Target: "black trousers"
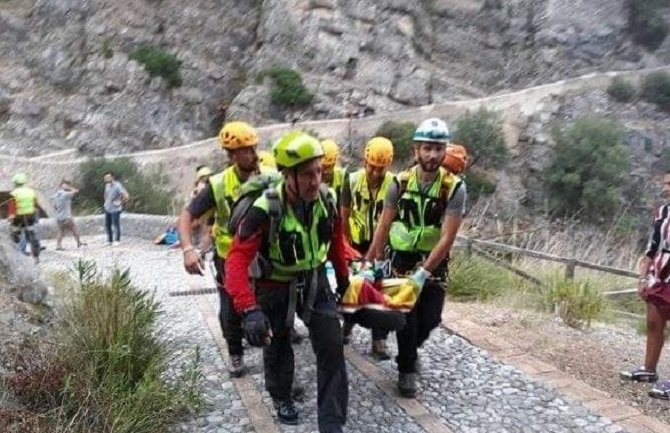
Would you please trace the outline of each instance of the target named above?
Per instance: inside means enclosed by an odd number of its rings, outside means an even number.
[[[12,241],[18,244],[21,240],[21,233],[23,232],[26,238],[26,241],[31,245],[31,253],[33,257],[39,257],[40,251],[40,244],[35,229],[36,219],[35,214],[30,214],[28,215],[17,215],[12,219],[10,227],[10,233]]]
[[[307,326],[313,351],[316,355],[318,422],[320,432],[340,431],[346,420],[348,400],[348,383],[340,323],[336,308],[336,303],[324,272],[320,272],[315,302],[308,321],[306,321],[306,310],[303,305],[307,295],[306,289],[299,298],[297,313]],[[294,354],[290,339],[290,328],[287,323],[287,312],[289,308],[289,288],[265,287],[260,282],[256,288],[257,299],[271,323],[273,336],[269,346],[264,347],[263,354],[266,389],[274,399],[286,399],[290,397],[294,374]]]
[[[396,333],[398,345],[398,355],[396,359],[399,373],[412,373],[416,372],[415,364],[418,357],[417,351],[429,337],[430,333],[439,326],[446,293],[447,264],[448,259],[433,272],[434,278],[427,280],[414,307],[406,316],[406,326]],[[421,256],[395,253],[392,256],[392,265],[397,274],[404,274],[411,271],[422,258]]]
[[[242,343],[243,336],[242,323],[242,318],[234,309],[232,300],[229,294],[224,290],[225,274],[225,260],[215,254],[214,259],[215,268],[217,273],[216,277],[220,303],[219,319],[222,332],[227,344],[229,355],[243,355],[244,351]]]

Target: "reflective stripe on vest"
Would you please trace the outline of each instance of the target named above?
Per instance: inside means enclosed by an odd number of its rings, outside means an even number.
[[[33,215],[36,211],[35,201],[36,199],[36,192],[31,188],[25,186],[21,186],[16,188],[10,193],[14,200],[16,205],[16,215]]]
[[[348,220],[350,236],[350,241],[358,245],[371,241],[374,233],[374,227],[378,221],[383,209],[383,203],[389,188],[393,181],[394,175],[387,171],[375,197],[371,197],[366,176],[365,169],[360,169],[349,176],[349,184],[351,195],[350,214]]]
[[[239,191],[242,184],[233,165],[220,173],[210,177],[209,181],[213,191],[216,204],[216,209],[215,222],[212,231],[218,256],[225,259],[229,254],[232,243],[233,237],[228,231],[228,221],[230,217],[232,206],[239,197]]]
[[[292,207],[284,204],[281,218],[278,224],[277,233],[274,240],[269,240],[267,254],[271,267],[270,280],[285,282],[293,280],[298,273],[315,269],[326,262],[331,236],[321,240],[318,231],[319,226],[329,219],[328,205],[320,195],[318,201],[312,206],[311,227],[305,227],[296,216]],[[268,200],[264,194],[256,200],[253,206],[259,208],[268,213],[269,209]],[[283,204],[283,181],[276,187]]]
[[[406,187],[398,200],[396,217],[390,228],[389,238],[391,249],[396,251],[413,252],[417,251],[424,252],[429,252],[436,246],[441,234],[442,217],[448,202],[460,182],[460,178],[440,167],[438,176],[426,191],[421,191],[417,173],[418,167],[413,168],[398,175],[398,182],[401,186],[406,180]]]

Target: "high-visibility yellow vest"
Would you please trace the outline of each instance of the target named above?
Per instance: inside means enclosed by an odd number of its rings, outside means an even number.
[[[271,272],[268,279],[283,282],[291,281],[301,272],[316,269],[326,262],[332,236],[334,219],[332,215],[336,211],[334,194],[332,190],[328,191],[329,197],[324,198],[321,193],[311,209],[312,214],[310,220],[311,224],[309,227],[302,224],[293,211],[292,207],[284,204],[283,195],[283,181],[276,186],[276,190],[283,207],[277,229],[277,233],[274,239],[268,239],[267,259],[271,266]],[[270,208],[268,196],[264,193],[255,201],[253,206],[259,208],[268,213]]]
[[[340,195],[345,176],[345,169],[340,166],[335,166],[334,169],[333,177],[330,183],[326,183],[335,193],[338,200]]]
[[[228,221],[230,217],[234,203],[239,197],[239,193],[240,187],[243,183],[239,178],[235,170],[235,166],[231,166],[220,173],[210,177],[209,181],[213,191],[216,204],[215,224],[212,230],[218,257],[226,259],[232,245],[233,236],[228,230]]]
[[[16,216],[31,215],[36,212],[36,208],[35,204],[36,200],[36,194],[35,190],[29,187],[25,186],[21,186],[14,189],[10,194],[13,198],[15,202],[16,206]]]
[[[441,231],[442,217],[448,202],[461,181],[459,177],[443,168],[439,168],[439,174],[427,190],[421,191],[418,175],[418,166],[398,174],[397,179],[401,194],[397,203],[397,213],[390,230],[389,237],[391,249],[396,251],[429,253],[436,245],[440,237]]]
[[[360,245],[371,241],[374,233],[374,229],[377,222],[382,213],[384,200],[390,186],[393,182],[394,176],[391,172],[386,172],[383,180],[376,194],[376,196],[372,197],[368,185],[365,169],[361,169],[349,175],[349,186],[351,194],[350,214],[347,222],[349,225],[350,241],[355,244]]]

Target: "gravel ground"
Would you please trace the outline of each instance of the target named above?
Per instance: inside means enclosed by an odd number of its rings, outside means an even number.
[[[566,400],[513,368],[494,361],[483,351],[439,328],[421,352],[423,370],[418,400],[456,433],[497,432],[592,432],[615,433],[623,431],[606,419],[596,416],[580,405]],[[253,427],[234,385],[229,378],[216,346],[204,322],[196,296],[169,297],[168,292],[212,285],[210,278],[186,276],[181,267],[181,254],[143,241],[125,240],[120,247],[104,247],[104,237],[90,237],[86,249],[75,249],[59,253],[53,252],[53,242],[45,241],[47,248],[43,256],[42,267],[44,274],[62,269],[78,257],[95,259],[103,270],[113,266],[130,267],[133,280],[137,285],[155,291],[165,310],[162,334],[175,345],[172,379],[180,373],[179,366],[191,359],[195,345],[200,346],[203,377],[202,388],[208,402],[207,409],[175,427],[174,432],[240,433],[253,431]],[[350,414],[347,432],[422,432],[422,428],[371,380],[349,364],[350,392]],[[305,401],[297,405],[301,411],[301,423],[297,426],[279,426],[282,432],[316,432],[315,360],[308,341],[296,346],[297,379],[306,387]],[[270,399],[264,390],[260,349],[248,349],[246,356],[247,364],[251,366],[251,378],[269,411],[274,415]],[[358,353],[368,356],[370,332],[356,327],[352,346]],[[392,380],[396,380],[395,364],[390,361],[377,363],[383,375]],[[217,310],[218,304],[216,295],[206,295],[206,300]],[[391,350],[395,352],[394,336],[389,339]],[[306,330],[299,325],[299,331],[305,334]]]
[[[563,325],[560,320],[545,315],[513,310],[492,305],[452,303],[449,307],[452,313],[486,327],[493,331],[503,339],[519,348],[524,352],[553,365],[559,369],[620,400],[670,425],[670,403],[658,400],[647,397],[649,385],[621,381],[618,376],[619,371],[631,368],[644,362],[645,339],[635,328],[634,324],[595,324],[589,330],[577,330]],[[670,379],[670,358],[667,349],[662,354],[658,368],[661,378]]]

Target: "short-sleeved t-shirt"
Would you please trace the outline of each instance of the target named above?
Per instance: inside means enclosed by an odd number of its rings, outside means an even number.
[[[443,216],[451,215],[460,217],[464,216],[467,194],[465,182],[460,182],[453,193],[445,208]],[[383,204],[385,208],[393,208],[397,203],[399,199],[399,184],[395,182],[390,186]],[[432,181],[427,183],[422,183],[420,187],[424,191],[430,188]]]
[[[53,203],[55,212],[55,218],[59,221],[70,219],[72,218],[71,203],[72,199],[75,194],[75,192],[59,189],[52,198]]]
[[[118,212],[122,211],[123,207],[122,198],[127,193],[124,187],[120,182],[116,181],[112,181],[111,183],[105,183],[104,200],[104,210],[111,213],[114,212]]]

